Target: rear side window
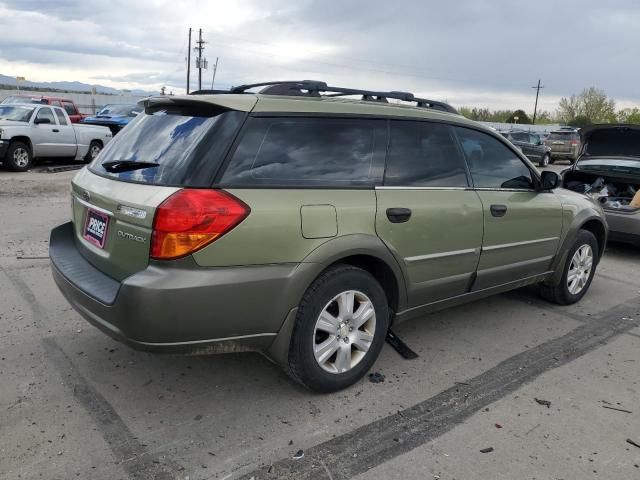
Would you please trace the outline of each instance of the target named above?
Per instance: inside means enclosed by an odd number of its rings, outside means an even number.
[[[228,186],[250,186],[254,185],[277,186],[309,186],[326,187],[371,186],[381,181],[386,147],[386,123],[381,120],[340,119],[324,118],[263,118],[255,117],[250,119],[237,148],[221,179],[221,184]]]
[[[391,124],[391,135],[384,184],[391,186],[457,187],[467,187],[468,183],[464,160],[457,146],[450,126],[426,122],[394,121]]]
[[[66,119],[62,110],[58,108],[55,108],[54,110],[58,119],[60,125],[66,125],[68,124]]]
[[[196,106],[194,107],[166,107],[150,112],[140,114],[104,148],[96,161],[90,166],[90,170],[97,174],[124,181],[157,185],[200,187],[210,186],[223,158],[245,117],[244,112],[228,111],[210,106]],[[138,167],[134,162],[146,162]],[[114,167],[119,161],[121,165]]]
[[[534,189],[534,182],[531,171],[519,157],[509,148],[497,139],[485,133],[462,127],[454,127],[464,151],[475,187],[497,189],[501,188],[512,189]]]

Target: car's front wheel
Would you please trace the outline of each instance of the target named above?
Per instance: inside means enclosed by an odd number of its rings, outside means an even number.
[[[292,378],[312,390],[320,392],[331,392],[348,387],[364,376],[374,363],[383,345],[389,323],[389,310],[385,293],[374,277],[365,270],[349,265],[341,265],[330,269],[321,274],[307,290],[299,306],[295,325],[290,344],[288,363],[288,372]]]
[[[586,230],[580,230],[572,247],[569,251],[564,265],[562,278],[559,284],[554,286],[546,285],[541,285],[541,293],[544,298],[555,303],[562,305],[568,305],[578,302],[587,292],[593,279],[598,261],[598,243],[594,234]]]
[[[15,141],[10,144],[5,157],[5,165],[10,170],[20,172],[25,172],[31,167],[33,159],[31,151],[28,145],[19,141]]]

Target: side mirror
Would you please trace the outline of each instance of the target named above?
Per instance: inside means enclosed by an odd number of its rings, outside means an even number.
[[[51,122],[52,121],[48,118],[37,118],[34,120],[34,124],[38,125],[39,124],[50,124]]]
[[[540,190],[543,191],[547,191],[552,190],[559,187],[561,181],[560,177],[556,172],[550,171],[544,171],[541,173]]]

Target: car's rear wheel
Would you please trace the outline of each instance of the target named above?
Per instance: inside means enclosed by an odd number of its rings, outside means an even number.
[[[550,155],[545,153],[539,163],[539,166],[542,167],[547,167],[550,163]]]
[[[580,230],[574,243],[567,256],[565,263],[562,278],[559,284],[554,286],[544,285],[541,286],[541,295],[548,300],[561,305],[568,305],[578,302],[587,292],[593,279],[598,261],[598,243],[594,234],[586,230]]]
[[[84,159],[86,163],[93,161],[98,155],[102,149],[103,147],[102,143],[96,140],[92,140],[89,147]]]
[[[389,322],[389,310],[385,293],[380,285],[371,274],[359,268],[347,265],[342,265],[328,270],[318,277],[307,290],[299,306],[295,325],[290,344],[288,363],[288,372],[292,378],[312,390],[320,392],[331,392],[350,386],[362,377],[373,365],[383,345]]]
[[[25,172],[31,167],[33,160],[30,148],[25,143],[16,141],[11,143],[7,151],[5,158],[5,165],[9,170],[21,172]]]

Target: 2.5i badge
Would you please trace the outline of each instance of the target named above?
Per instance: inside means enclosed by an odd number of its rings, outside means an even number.
[[[88,209],[83,236],[86,240],[98,247],[103,248],[105,242],[109,219],[108,215],[102,213],[92,209]]]

